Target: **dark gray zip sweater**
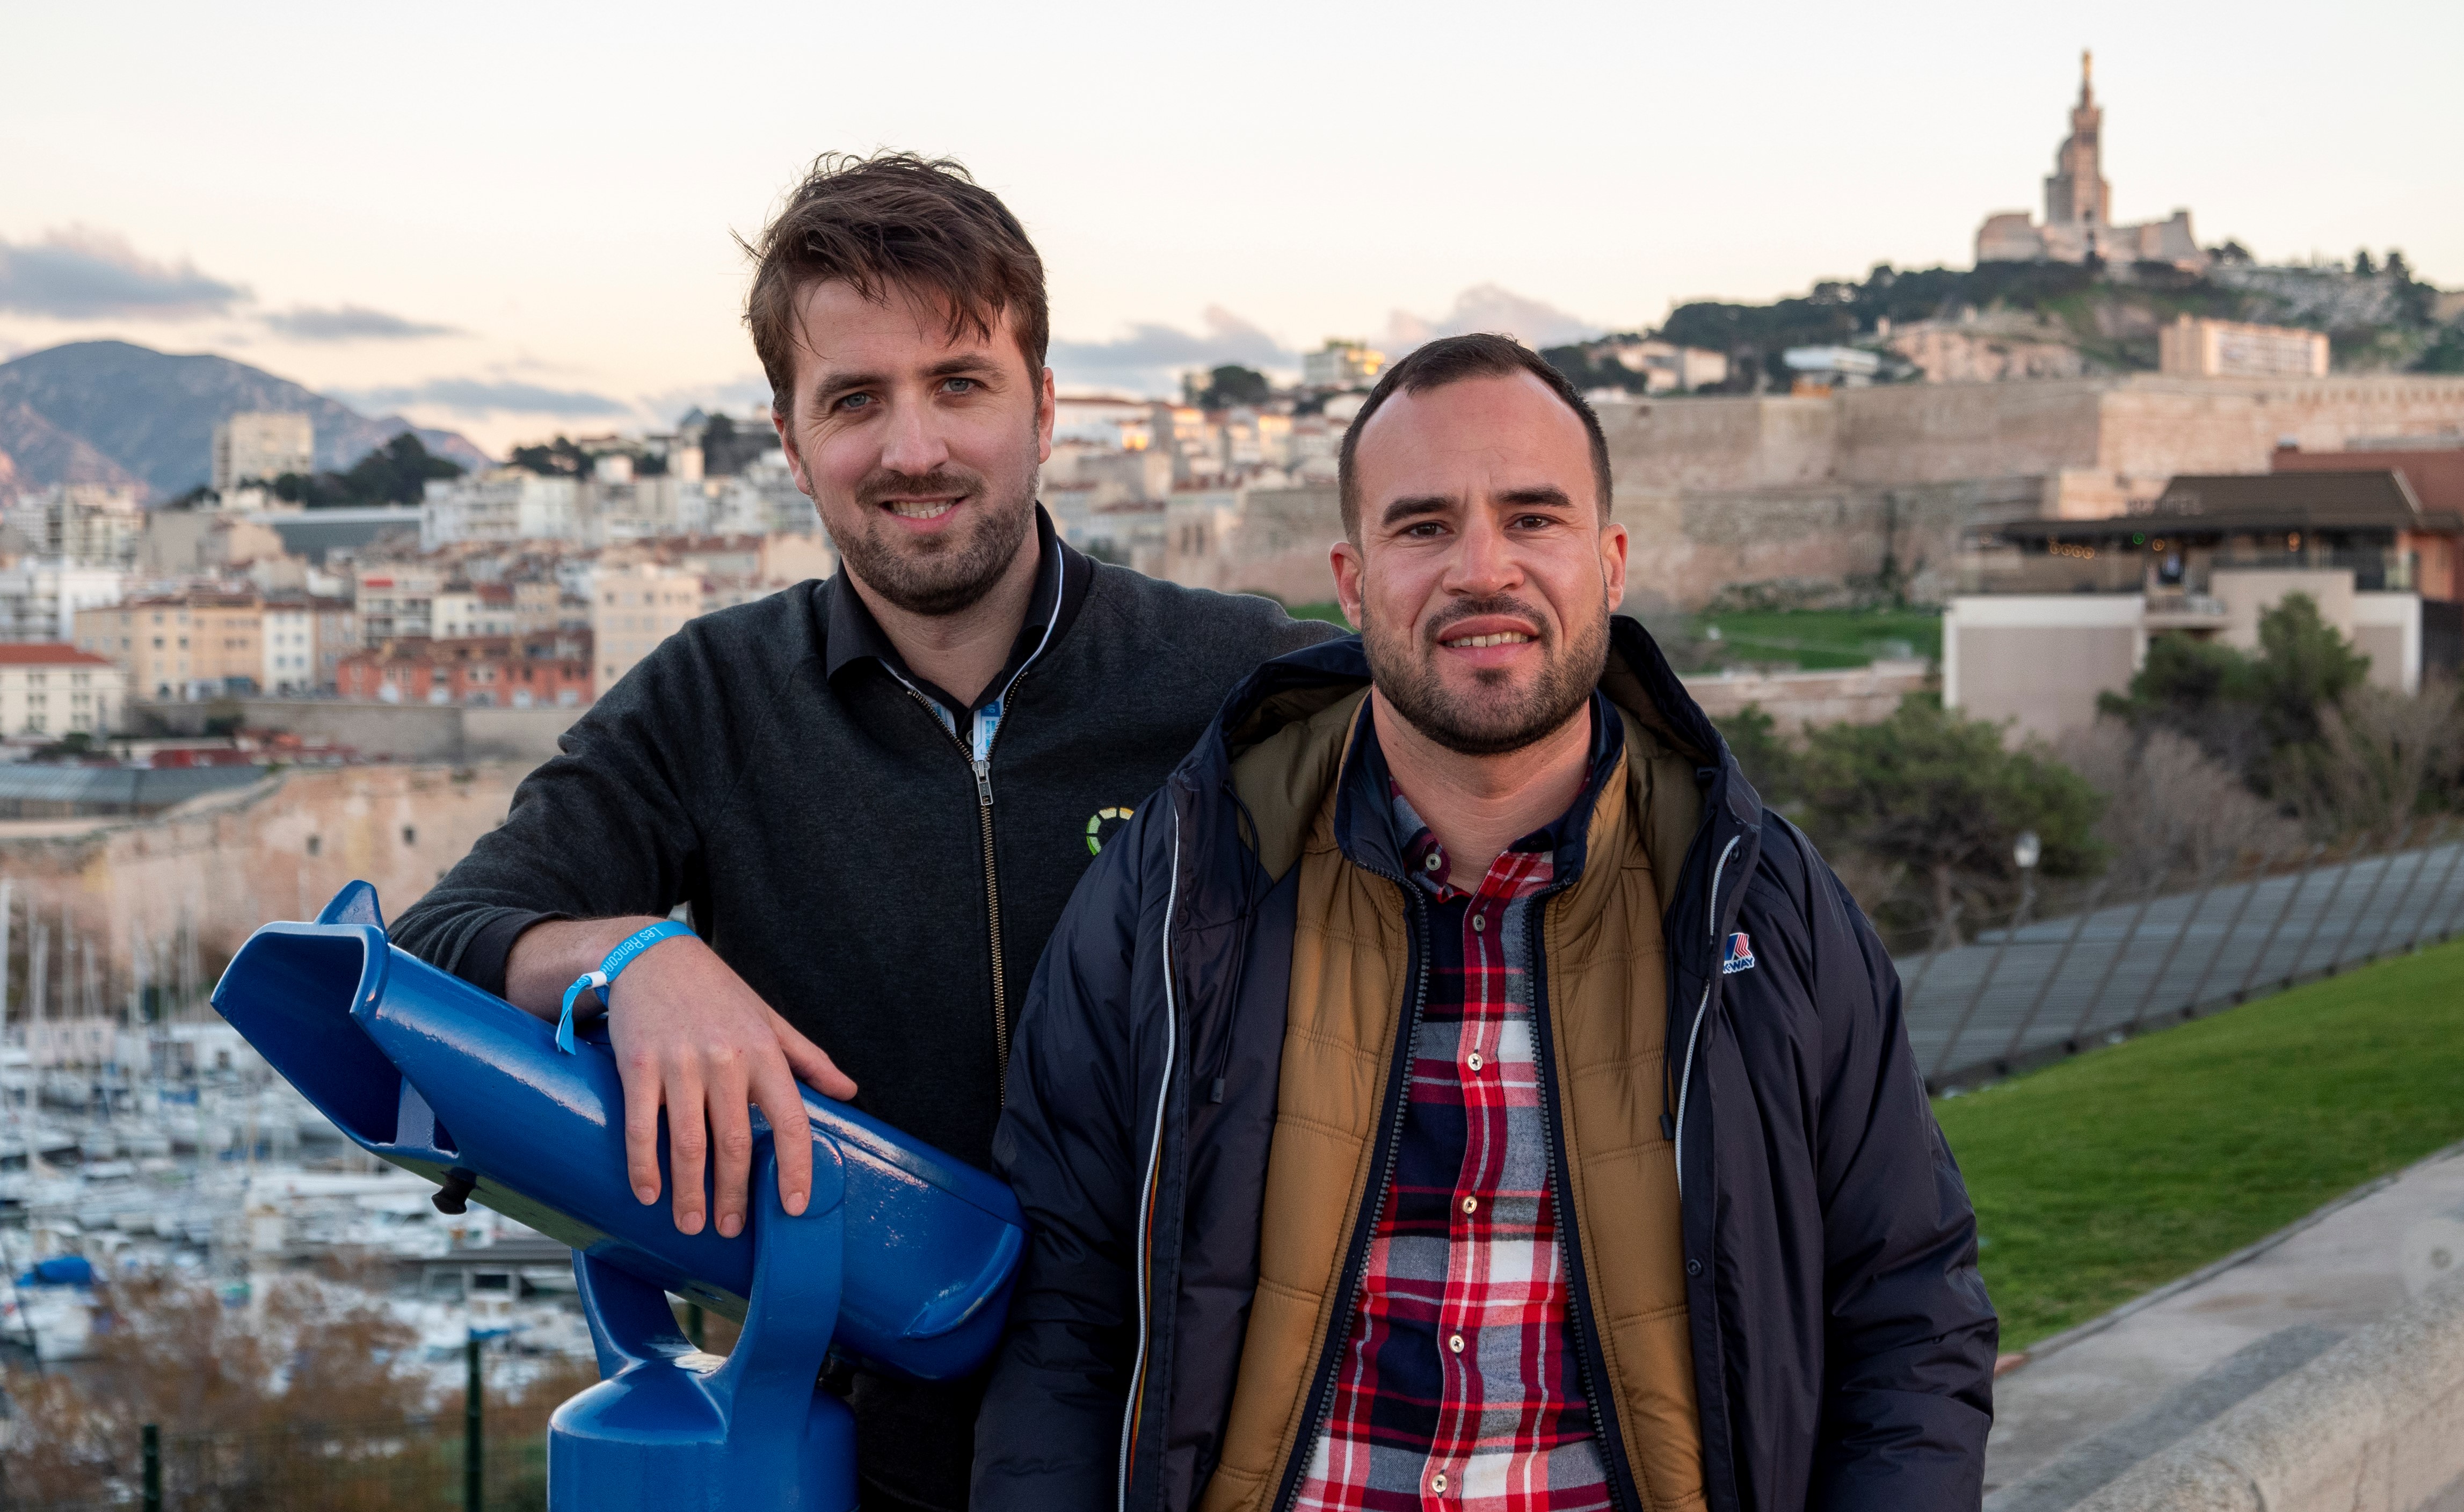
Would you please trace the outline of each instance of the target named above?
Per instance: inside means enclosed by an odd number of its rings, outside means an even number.
[[[996,905],[1009,1015],[1092,852],[1089,839],[1121,827],[1099,814],[1141,805],[1210,724],[1223,696],[1265,659],[1337,634],[1330,625],[1290,620],[1269,600],[1184,589],[1056,546],[1064,574],[1061,610],[1048,640],[1016,675],[988,761],[989,820],[968,752],[889,669],[869,659],[825,677],[830,602],[845,581],[811,581],[689,623],[601,698],[516,792],[508,818],[393,925],[396,944],[493,992],[502,992],[505,951],[519,929],[542,918],[664,914],[686,903],[694,928],[745,981],[860,1085],[857,1107],[966,1161],[987,1167],[1001,1087],[994,997]],[[974,1392],[922,1391],[866,1381],[857,1394],[867,1477],[929,1505],[963,1506]]]

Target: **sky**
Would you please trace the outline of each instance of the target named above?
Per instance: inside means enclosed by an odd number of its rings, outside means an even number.
[[[1438,330],[1506,329],[1536,344],[1587,331],[1647,329],[1685,298],[1771,299],[1877,264],[1966,266],[1987,211],[2035,208],[2091,47],[2117,221],[2191,210],[2202,242],[2235,238],[2269,262],[2402,248],[2420,277],[2464,286],[2464,186],[2449,74],[2464,48],[2464,6],[2450,1],[2232,7],[2088,0],[2057,7],[1522,4],[775,6],[77,6],[0,0],[0,357],[100,336],[237,358],[376,412],[458,428],[483,445],[668,424],[689,406],[767,402],[739,316],[748,269],[733,236],[754,234],[817,153],[899,147],[957,157],[1020,215],[1047,263],[1057,375],[1064,386],[1164,393],[1178,368],[1228,361],[1285,370],[1330,335],[1398,344]]]

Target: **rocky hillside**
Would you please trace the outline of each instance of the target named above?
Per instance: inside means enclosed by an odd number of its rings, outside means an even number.
[[[85,482],[140,487],[157,499],[172,497],[207,481],[213,427],[234,411],[305,412],[313,421],[319,470],[341,471],[404,430],[413,430],[429,451],[467,467],[487,465],[487,455],[459,433],[417,427],[397,415],[372,419],[303,386],[244,363],[212,355],[172,355],[116,340],[61,345],[0,363],[0,487],[39,488],[55,483]]]

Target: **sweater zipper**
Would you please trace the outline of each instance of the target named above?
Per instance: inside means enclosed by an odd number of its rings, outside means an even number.
[[[994,833],[994,800],[990,774],[990,754],[1000,735],[997,726],[981,758],[975,756],[966,739],[952,729],[950,737],[972,771],[976,786],[991,953],[992,999],[997,1058],[997,1097],[1005,1108],[1005,1073],[1011,1039],[1006,990],[1000,898]],[[931,700],[911,686],[906,691],[940,724],[940,718]],[[1004,703],[1026,670],[1023,667],[1001,694]]]
[[[1399,877],[1364,865],[1359,868],[1393,883],[1404,896],[1413,926],[1414,987],[1406,1019],[1397,1041],[1397,1064],[1388,1094],[1392,1111],[1382,1137],[1383,1154],[1373,1172],[1375,1194],[1365,1223],[1354,1232],[1318,1370],[1310,1390],[1309,1429],[1294,1442],[1274,1504],[1275,1512],[1288,1512],[1295,1503],[1309,1458],[1331,1413],[1333,1378],[1340,1366],[1348,1341],[1350,1310],[1364,1278],[1368,1253],[1391,1193],[1393,1167],[1409,1105],[1409,1082],[1417,1033],[1424,1013],[1427,986],[1426,914],[1420,901]]]

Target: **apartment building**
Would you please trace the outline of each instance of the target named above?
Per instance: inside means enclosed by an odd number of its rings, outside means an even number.
[[[116,727],[125,700],[125,678],[120,668],[103,657],[56,641],[0,643],[0,732],[33,735],[109,734]]]
[[[543,634],[391,641],[342,658],[338,667],[338,690],[342,696],[392,703],[477,705],[513,708],[578,706],[592,701],[592,648],[589,631],[551,631]]]
[[[596,687],[603,690],[613,686],[666,637],[703,611],[703,584],[700,573],[649,560],[615,565],[601,563],[593,577],[591,625],[597,672]]]
[[[265,667],[261,600],[255,595],[203,589],[178,594],[148,596],[111,606],[80,610],[76,617],[76,647],[108,659],[121,668],[133,697],[160,699],[205,699],[257,690]]]
[[[340,659],[360,649],[354,608],[348,600],[291,595],[264,599],[259,625],[264,667],[258,687],[276,695],[310,693],[334,687]]]

